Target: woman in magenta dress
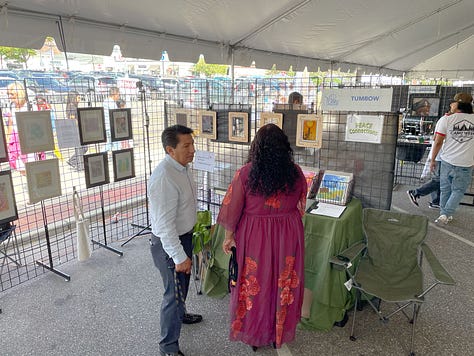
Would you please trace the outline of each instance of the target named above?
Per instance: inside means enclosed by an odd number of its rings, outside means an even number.
[[[252,346],[255,351],[257,347],[273,344],[277,349],[284,343],[294,340],[296,327],[300,320],[304,286],[304,233],[302,221],[306,200],[307,184],[300,167],[294,163],[292,150],[287,137],[279,127],[273,124],[268,124],[259,129],[249,151],[248,162],[236,172],[224,198],[217,222],[225,228],[226,234],[223,244],[224,252],[228,254],[232,246],[237,246],[238,278],[235,288],[231,288],[231,300],[230,307],[231,319],[230,340],[241,341]]]

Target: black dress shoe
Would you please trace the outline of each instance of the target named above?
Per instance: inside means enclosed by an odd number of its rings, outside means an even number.
[[[160,355],[163,356],[185,356],[181,351],[180,349],[177,353],[164,353],[161,351],[160,350]]]
[[[202,319],[202,315],[186,313],[183,318],[182,323],[185,324],[193,324],[201,322],[203,318]]]

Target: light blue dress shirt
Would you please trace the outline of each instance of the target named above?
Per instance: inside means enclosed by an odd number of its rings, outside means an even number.
[[[188,166],[183,166],[167,154],[153,172],[148,183],[148,193],[150,218],[152,233],[160,238],[164,250],[173,260],[175,264],[179,264],[185,261],[187,257],[179,240],[179,235],[182,235],[192,230],[196,221],[197,204],[195,183],[192,176],[191,171]]]

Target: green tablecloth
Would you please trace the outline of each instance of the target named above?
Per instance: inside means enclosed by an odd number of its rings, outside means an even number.
[[[302,328],[328,331],[333,327],[334,323],[343,319],[345,312],[354,304],[354,294],[345,289],[344,282],[348,280],[345,271],[334,270],[329,263],[329,258],[337,254],[357,242],[363,240],[362,217],[362,206],[360,200],[353,198],[339,219],[323,216],[307,214],[303,217],[305,232],[305,297],[303,309],[303,317],[300,324]]]
[[[354,243],[363,239],[362,222],[362,209],[361,202],[354,198],[348,205],[341,217],[337,219],[318,215],[306,214],[303,218],[305,233],[305,305],[309,310],[309,316],[302,319],[300,326],[307,329],[330,330],[335,322],[342,319],[346,311],[353,305],[354,299],[353,294],[347,291],[343,284],[347,279],[344,271],[333,270],[328,262],[330,257],[337,254]],[[225,236],[225,230],[220,226],[216,225],[211,242],[211,252],[212,256],[208,270],[205,275],[203,289],[206,294],[212,297],[223,297],[227,294],[228,272],[228,265],[229,257],[222,252],[222,243]],[[308,295],[312,294],[312,298]]]

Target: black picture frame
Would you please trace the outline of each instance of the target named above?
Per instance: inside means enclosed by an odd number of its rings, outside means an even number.
[[[6,171],[1,171],[0,174],[0,225],[4,224],[9,223],[18,219],[18,213],[15,196],[11,172],[10,169]]]
[[[111,132],[111,141],[114,142],[133,139],[131,112],[131,108],[124,108],[120,109],[109,109],[109,116]]]
[[[104,111],[103,107],[94,107],[90,108],[77,108],[78,117],[79,135],[81,145],[85,145],[97,143],[102,143],[107,141],[106,135],[104,115]]]
[[[126,149],[118,150],[112,152],[113,167],[114,175],[114,182],[120,181],[132,178],[136,177],[135,176],[134,157],[133,148]]]
[[[0,125],[0,162],[8,162],[9,160],[8,150],[6,141],[6,137],[4,125],[3,119]],[[1,108],[0,109],[0,118],[4,117],[3,116]]]
[[[108,159],[107,152],[99,153],[84,155],[84,161],[85,175],[86,187],[90,188],[110,183],[109,176],[108,163]]]
[[[438,117],[439,115],[440,103],[441,99],[437,96],[419,95],[412,94],[409,101],[410,107],[410,115],[420,117]]]

